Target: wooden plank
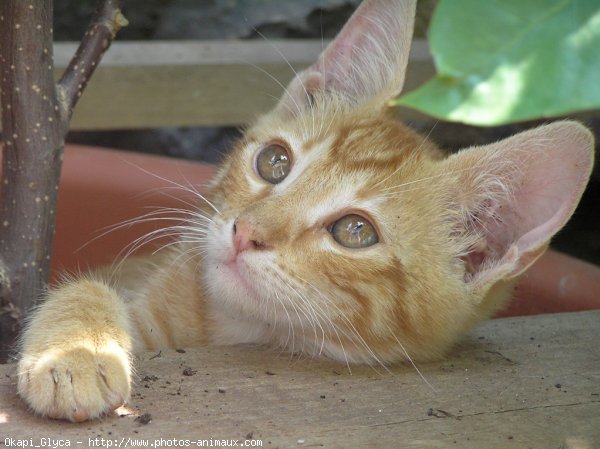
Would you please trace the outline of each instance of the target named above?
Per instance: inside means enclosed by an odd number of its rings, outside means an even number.
[[[272,108],[295,71],[300,70],[315,61],[324,44],[319,40],[287,40],[283,41],[222,41],[114,42],[90,82],[75,111],[71,128],[75,130],[145,128],[167,126],[215,126],[244,124]],[[434,73],[426,42],[418,41],[413,44],[413,50],[407,78],[407,90],[415,87]],[[58,77],[75,50],[75,43],[57,43],[54,49]]]
[[[43,420],[29,415],[15,393],[14,366],[0,366],[0,437],[8,448],[5,438],[21,439],[66,438],[75,447],[87,447],[95,437],[118,443],[121,438],[152,442],[157,439],[238,439],[241,446],[246,437],[262,441],[263,447],[392,448],[471,448],[475,449],[536,448],[600,448],[600,311],[493,320],[480,326],[445,360],[418,366],[430,387],[410,365],[389,368],[352,367],[352,374],[345,365],[328,361],[306,360],[254,347],[215,347],[195,349],[180,353],[170,350],[141,356],[138,365],[138,379],[129,409],[119,409],[124,418],[112,416],[98,422],[75,424]],[[152,421],[145,425],[135,419],[142,413],[151,413]],[[196,372],[191,376],[182,375],[187,366]]]

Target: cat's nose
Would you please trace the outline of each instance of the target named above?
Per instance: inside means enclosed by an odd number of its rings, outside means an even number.
[[[266,245],[261,241],[252,225],[246,221],[238,217],[233,224],[233,230],[234,248],[237,253],[250,249],[264,249]]]

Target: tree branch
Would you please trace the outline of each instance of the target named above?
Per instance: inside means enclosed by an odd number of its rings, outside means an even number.
[[[73,108],[93,71],[120,26],[126,22],[117,8],[118,0],[102,0],[95,18],[101,21],[92,23],[59,86],[55,83],[52,50],[52,0],[0,0],[0,85],[2,109],[2,182],[0,186],[0,362],[7,357],[19,332],[21,319],[46,287],[49,273],[58,186],[62,162],[64,140]],[[107,16],[113,25],[105,25]]]
[[[100,3],[87,29],[77,50],[58,83],[58,89],[65,117],[70,117],[74,108],[100,60],[121,27],[126,26],[128,22],[119,9],[120,0],[107,0]]]

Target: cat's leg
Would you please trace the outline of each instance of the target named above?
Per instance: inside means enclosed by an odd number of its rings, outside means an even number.
[[[89,279],[81,279],[50,291],[47,298],[34,313],[22,337],[21,356],[18,368],[18,391],[34,412],[43,416],[79,421],[96,418],[123,404],[129,398],[132,370],[130,352],[132,345],[129,320],[126,305],[112,288],[102,282]]]

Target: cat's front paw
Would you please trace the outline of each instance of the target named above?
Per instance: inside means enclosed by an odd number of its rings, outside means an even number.
[[[50,349],[34,355],[25,353],[19,362],[18,391],[34,412],[45,417],[79,422],[99,417],[113,410],[123,404],[129,398],[131,377],[131,364],[128,353],[116,344],[102,351],[92,350],[84,345],[62,350]]]

